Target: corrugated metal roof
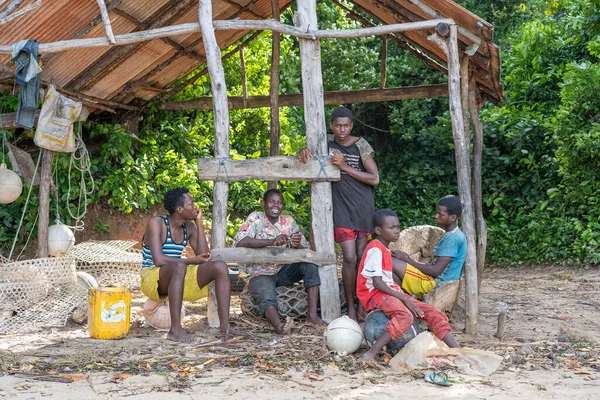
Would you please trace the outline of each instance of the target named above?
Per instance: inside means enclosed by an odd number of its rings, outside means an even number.
[[[128,103],[138,98],[145,101],[150,100],[174,82],[203,64],[204,49],[199,32],[159,39],[137,44],[66,51],[58,54],[43,55],[43,68],[42,79],[55,82],[61,87],[103,99]],[[503,96],[500,80],[500,50],[493,42],[493,26],[450,0],[348,0],[382,24],[389,24],[438,18],[451,18],[472,35],[480,36],[482,43],[471,60],[471,68],[485,97],[497,104]],[[97,3],[91,0],[47,0],[38,8],[0,27],[0,44],[11,44],[23,39],[36,39],[42,43],[79,38],[105,37],[105,33]],[[113,0],[107,2],[114,35],[136,32],[141,30],[198,21],[198,0]],[[213,19],[262,19],[271,17],[271,0],[213,0]],[[443,65],[446,61],[444,53],[426,38],[433,30],[403,32],[396,36]],[[216,37],[221,48],[225,48],[239,40],[248,31],[216,31]],[[473,43],[463,33],[459,35],[459,45],[464,49]],[[0,62],[7,65],[11,56],[0,54]],[[282,10],[288,6],[291,0],[278,0]],[[26,0],[21,7],[31,4],[34,0]]]

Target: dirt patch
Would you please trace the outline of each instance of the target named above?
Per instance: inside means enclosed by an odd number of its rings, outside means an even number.
[[[237,297],[232,300],[232,320],[235,327],[251,332],[248,339],[236,337],[224,341],[217,331],[205,326],[205,303],[187,304],[185,324],[199,340],[192,346],[174,344],[164,339],[165,334],[144,326],[144,321],[136,317],[128,339],[113,341],[100,341],[89,338],[85,327],[73,325],[36,334],[0,337],[0,365],[3,375],[0,379],[0,395],[28,398],[52,397],[80,399],[95,397],[161,399],[208,395],[216,399],[236,397],[249,399],[270,398],[300,399],[307,398],[352,399],[381,398],[397,398],[400,391],[410,393],[412,399],[429,399],[433,396],[511,399],[554,398],[567,399],[596,399],[600,375],[599,338],[600,273],[597,268],[580,269],[537,268],[485,271],[480,304],[479,332],[476,337],[462,334],[463,320],[454,318],[453,327],[458,340],[462,345],[493,351],[503,357],[504,362],[498,371],[486,377],[467,376],[451,366],[445,369],[454,385],[446,388],[423,382],[424,369],[404,375],[387,367],[380,371],[367,368],[359,362],[360,355],[367,349],[365,345],[355,354],[341,357],[327,352],[319,330],[300,324],[290,337],[279,337],[262,321],[241,315]],[[496,338],[497,300],[507,303],[509,310],[505,336],[500,340]],[[141,308],[144,299],[137,296],[133,303],[133,313]]]

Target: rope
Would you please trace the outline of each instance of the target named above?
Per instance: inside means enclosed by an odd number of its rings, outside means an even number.
[[[322,172],[325,176],[326,180],[331,183],[331,181],[326,171],[325,164],[328,160],[331,155],[332,154],[328,154],[324,156],[314,155],[314,157],[319,161],[320,165],[320,169],[316,178],[318,181],[321,176]]]
[[[7,147],[6,143],[7,141],[5,132],[2,132],[2,139],[3,137],[2,146],[2,163],[5,164],[5,150],[4,152],[5,147]]]
[[[225,172],[226,180],[229,184],[230,180],[230,179],[225,161],[229,159],[228,157],[220,157],[216,159],[218,159],[219,163],[217,174],[215,181],[219,181],[219,177],[221,172],[221,168],[223,168],[224,172]]]
[[[12,260],[12,255],[17,241],[18,235],[21,229],[24,219],[30,198],[32,191],[35,179],[38,169],[42,156],[43,151],[40,148],[38,159],[31,181],[25,205],[21,217],[18,228],[16,231],[14,240],[8,258]],[[24,249],[27,245],[31,236],[31,232],[24,246]],[[36,223],[37,221],[37,215],[36,217]],[[39,212],[38,215],[39,217]],[[34,225],[35,227],[35,222]],[[23,250],[21,253],[22,254]]]
[[[85,215],[87,211],[87,195],[92,194],[95,188],[94,181],[91,171],[91,162],[89,154],[81,136],[81,123],[78,123],[78,130],[75,139],[75,149],[71,155],[68,173],[68,179],[67,208],[69,214],[76,222],[77,227],[73,227],[74,229],[83,230],[83,221],[80,221]],[[77,215],[74,215],[68,205],[71,200],[71,174],[73,168],[77,169],[81,174],[79,196],[77,210]],[[85,179],[86,174],[88,174],[92,185],[89,191],[87,189]],[[79,156],[76,154],[79,150]],[[80,165],[76,165],[78,161]]]

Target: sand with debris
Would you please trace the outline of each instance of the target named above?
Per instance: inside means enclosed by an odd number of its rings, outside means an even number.
[[[290,337],[279,337],[262,321],[240,315],[239,301],[233,301],[233,326],[251,333],[249,338],[224,338],[205,324],[205,304],[188,304],[185,326],[196,334],[199,343],[192,345],[175,344],[164,339],[165,334],[143,326],[143,320],[137,316],[127,339],[111,341],[89,339],[86,327],[73,324],[32,334],[0,336],[0,396],[4,398],[102,399],[106,398],[149,399],[179,398],[310,399],[320,398],[335,399],[429,399],[433,397],[487,399],[598,399],[600,391],[600,273],[597,268],[569,269],[548,267],[531,269],[494,269],[485,273],[480,304],[479,333],[474,337],[460,333],[464,325],[459,311],[453,317],[453,329],[461,345],[492,351],[504,358],[496,373],[484,377],[468,376],[450,364],[442,369],[448,373],[452,386],[444,387],[426,383],[422,378],[432,367],[406,373],[386,367],[382,370],[371,369],[358,362],[365,346],[351,356],[339,356],[329,353],[324,346],[320,330],[299,324]],[[497,300],[509,305],[509,316],[503,340],[496,339]],[[136,297],[133,303],[134,314],[143,305],[143,297]]]

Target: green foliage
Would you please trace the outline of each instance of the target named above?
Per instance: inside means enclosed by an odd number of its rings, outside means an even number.
[[[99,217],[97,221],[93,226],[93,230],[97,233],[101,235],[108,233],[110,230],[110,224],[106,223],[100,218]]]

